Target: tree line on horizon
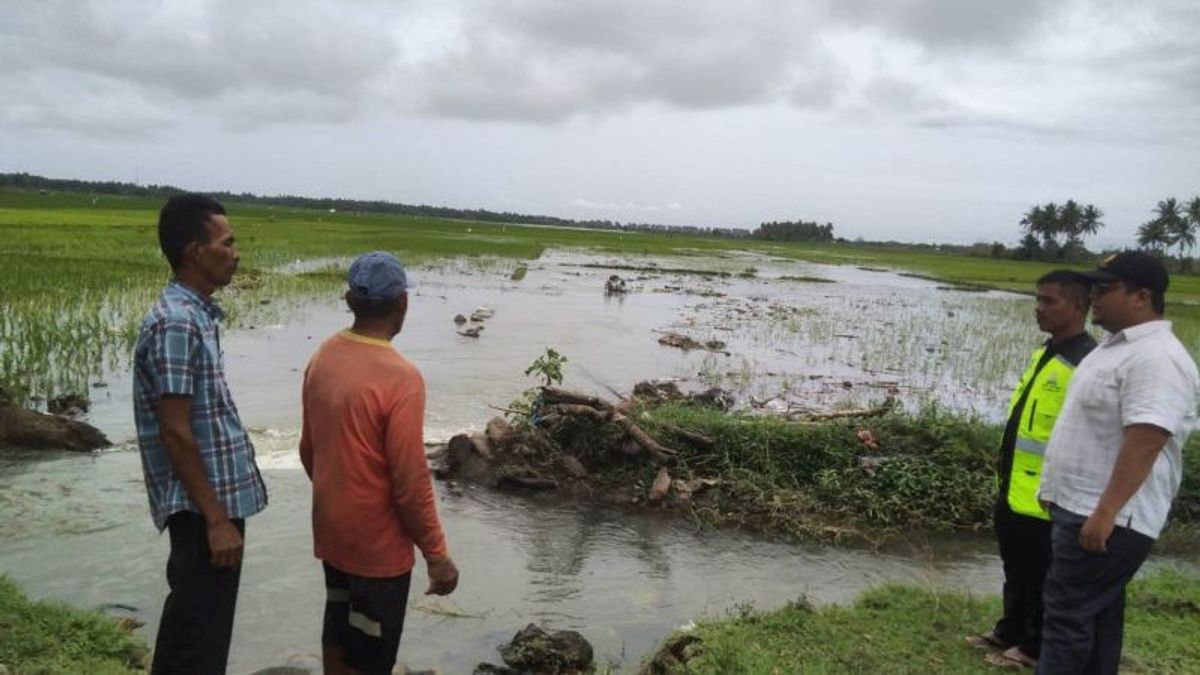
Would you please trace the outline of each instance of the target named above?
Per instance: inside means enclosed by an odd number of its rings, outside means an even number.
[[[1021,259],[1052,259],[1073,260],[1090,255],[1084,244],[1084,237],[1094,234],[1104,227],[1104,212],[1092,204],[1082,205],[1072,199],[1060,204],[1052,202],[1033,206],[1022,215],[1019,226],[1024,235],[1012,256]],[[1178,257],[1181,267],[1190,267],[1190,253],[1196,243],[1197,232],[1200,228],[1200,196],[1196,196],[1185,205],[1173,197],[1159,201],[1153,211],[1155,217],[1138,227],[1137,233],[1139,246],[1166,258],[1171,247],[1178,247]]]
[[[751,234],[752,238],[771,241],[834,242],[833,225],[830,221],[822,225],[815,221],[778,221],[764,222]]]
[[[264,205],[332,211],[392,214],[488,222],[586,228],[591,229],[658,232],[738,238],[752,236],[748,230],[730,227],[709,227],[623,222],[603,219],[579,220],[559,217],[475,209],[406,204],[381,200],[361,200],[342,198],[316,198],[291,195],[264,196],[247,192],[205,191],[206,195],[223,202]],[[190,191],[168,185],[139,185],[127,182],[48,178],[26,173],[0,173],[0,187],[162,199]]]
[[[287,195],[263,196],[247,192],[237,193],[219,191],[204,193],[222,202],[270,205],[328,211],[378,213],[491,222],[587,228],[592,229],[657,232],[744,239],[749,238],[776,241],[834,242],[833,223],[822,224],[802,220],[764,222],[756,230],[730,227],[706,227],[649,223],[625,223],[609,220],[576,220],[565,218],[475,209],[414,205],[378,200],[357,200],[341,198],[316,198]],[[0,173],[0,186],[39,190],[163,199],[188,191],[168,185],[138,185],[126,182],[47,178],[26,173]]]

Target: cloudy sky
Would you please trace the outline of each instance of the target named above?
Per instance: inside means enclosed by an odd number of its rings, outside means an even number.
[[[1101,207],[1107,226],[1093,244],[1125,244],[1159,199],[1200,195],[1200,4],[1192,0],[671,0],[187,0],[0,0],[0,169],[60,177],[170,184],[188,188],[364,198],[623,221],[746,227],[768,220],[832,220],[839,236],[916,241],[1016,241],[1019,216],[1032,203],[1072,198]]]

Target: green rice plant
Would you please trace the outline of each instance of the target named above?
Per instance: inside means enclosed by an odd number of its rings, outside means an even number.
[[[34,602],[28,599],[9,578],[0,574],[0,660],[13,674],[30,675],[55,675],[81,673],[104,675],[123,675],[144,671],[148,650],[143,642],[113,620],[98,613],[76,609],[63,604]]]

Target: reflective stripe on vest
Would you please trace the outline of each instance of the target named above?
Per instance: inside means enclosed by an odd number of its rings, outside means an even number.
[[[1035,376],[1034,371],[1046,351],[1044,346],[1037,349],[1010,402],[1009,416],[1032,377],[1033,381],[1019,419],[1008,484],[1007,502],[1013,512],[1032,517],[1048,520],[1050,516],[1037,500],[1046,446],[1065,398],[1067,387],[1075,369],[1061,354],[1046,362]]]
[[[1044,456],[1048,443],[1043,443],[1026,438],[1018,437],[1016,440],[1015,449],[1032,455],[1040,456]]]

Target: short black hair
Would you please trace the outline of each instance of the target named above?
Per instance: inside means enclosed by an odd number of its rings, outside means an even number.
[[[376,319],[386,316],[394,311],[406,298],[406,293],[394,298],[382,299],[369,298],[353,289],[349,289],[344,296],[347,304],[357,319]]]
[[[208,243],[208,221],[212,215],[226,215],[225,209],[219,202],[206,196],[197,194],[180,194],[170,198],[160,211],[158,226],[158,235],[161,250],[173,269],[178,269],[182,261],[184,252],[190,243]]]
[[[1075,302],[1085,313],[1089,310],[1091,302],[1090,297],[1091,283],[1086,277],[1075,271],[1063,269],[1056,269],[1041,276],[1037,281],[1037,286],[1048,284],[1057,284],[1069,298]]]
[[[1154,311],[1157,315],[1161,316],[1165,314],[1165,292],[1160,290],[1150,289],[1128,280],[1119,280],[1126,292],[1131,293],[1144,289],[1149,291],[1151,295],[1151,304]]]

